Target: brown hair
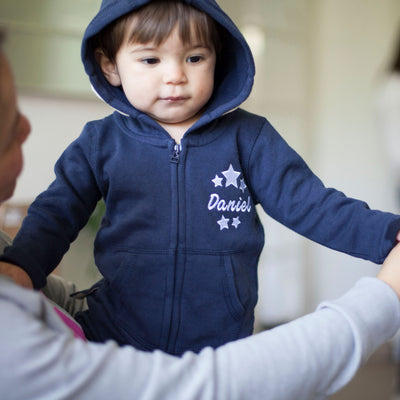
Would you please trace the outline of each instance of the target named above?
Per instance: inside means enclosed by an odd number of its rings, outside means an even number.
[[[177,24],[181,40],[185,44],[191,43],[195,39],[215,50],[216,54],[220,52],[221,43],[218,25],[212,18],[205,13],[179,0],[156,0],[121,17],[109,25],[93,38],[92,47],[95,50],[99,49],[103,51],[107,58],[114,62],[117,53],[125,38],[132,43],[144,43],[154,42],[156,46],[160,45],[169,35]]]
[[[397,45],[395,54],[394,52],[394,57],[391,64],[391,71],[395,72],[396,73],[400,73],[400,28],[399,30],[398,40]]]

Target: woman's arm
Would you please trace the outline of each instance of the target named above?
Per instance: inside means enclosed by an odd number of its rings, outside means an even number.
[[[189,352],[178,358],[157,351],[150,353],[138,351],[131,347],[119,347],[113,342],[102,344],[87,343],[73,338],[59,320],[45,299],[38,293],[18,287],[6,279],[0,278],[0,319],[8,322],[0,324],[0,371],[0,392],[11,394],[14,399],[66,398],[71,399],[116,399],[135,398],[158,399],[275,399],[305,399],[324,398],[344,386],[353,376],[359,367],[375,349],[392,336],[400,326],[400,303],[396,294],[387,284],[376,278],[363,278],[339,300],[324,303],[316,312],[277,328],[236,342],[227,344],[215,350],[207,348],[197,355]]]

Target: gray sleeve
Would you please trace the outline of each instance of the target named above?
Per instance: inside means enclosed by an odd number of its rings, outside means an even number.
[[[89,344],[73,338],[65,330],[49,326],[49,320],[55,322],[51,310],[43,300],[38,303],[36,293],[18,290],[18,303],[7,301],[0,295],[0,318],[8,324],[0,324],[0,393],[7,393],[9,399],[133,399],[230,399],[316,399],[323,398],[342,387],[349,381],[363,361],[381,344],[392,336],[400,326],[400,303],[391,288],[375,278],[363,278],[348,293],[338,300],[324,303],[316,312],[277,328],[242,340],[225,345],[216,350],[206,348],[198,355],[188,352],[180,358],[169,356],[159,351],[144,353],[129,347],[120,348],[113,342],[102,344]],[[22,312],[21,304],[29,304],[30,313]],[[21,302],[26,293],[26,303]]]
[[[248,398],[287,399],[322,399],[337,391],[348,383],[362,364],[380,345],[391,338],[400,327],[400,303],[395,293],[389,286],[375,278],[362,278],[354,287],[338,300],[323,303],[318,307],[317,311],[275,329],[254,337],[246,343],[226,347],[226,352],[223,356],[224,364],[229,366],[232,379],[219,387],[230,387],[229,398],[235,399],[246,398],[246,389]],[[252,366],[248,373],[239,372],[246,369],[245,364]]]

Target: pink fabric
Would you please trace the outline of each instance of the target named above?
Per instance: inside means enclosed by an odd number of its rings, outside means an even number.
[[[68,316],[55,306],[54,309],[61,319],[71,330],[76,338],[83,339],[81,340],[87,341],[87,340],[82,329],[72,318]]]

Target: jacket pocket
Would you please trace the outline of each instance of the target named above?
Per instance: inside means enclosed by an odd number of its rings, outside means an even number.
[[[236,255],[225,254],[211,255],[189,254],[186,259],[185,270],[180,308],[179,333],[176,340],[175,353],[179,354],[186,350],[200,351],[203,347],[210,346],[215,348],[227,342],[250,335],[253,330],[253,314],[257,293],[257,282],[250,279],[244,275],[250,274],[251,263],[239,265],[235,259]]]
[[[113,278],[108,280],[108,295],[107,305],[111,312],[120,336],[124,337],[123,342],[145,350],[150,350],[162,347],[161,341],[169,327],[166,306],[166,299],[168,295],[169,273],[170,265],[174,262],[170,254],[138,253],[131,253],[127,252],[124,257]]]
[[[238,321],[242,318],[245,312],[245,309],[239,297],[235,275],[232,263],[231,256],[223,256],[223,261],[225,273],[225,278],[223,282],[223,288],[227,307],[231,314],[234,319]]]

